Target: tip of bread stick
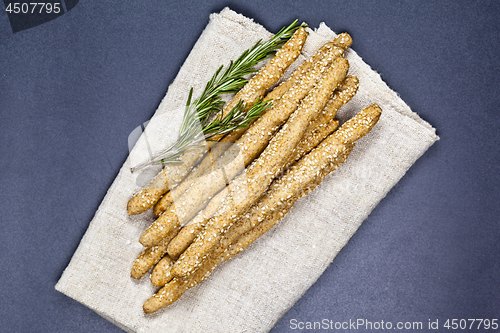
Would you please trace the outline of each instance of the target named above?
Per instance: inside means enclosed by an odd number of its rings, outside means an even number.
[[[153,207],[153,211],[154,215],[158,217],[165,211],[169,208],[173,201],[172,199],[171,190],[163,195]]]
[[[133,265],[131,269],[131,275],[130,273],[131,278],[138,280],[140,280],[149,270],[148,268],[146,272],[142,266],[141,268],[138,264],[138,261],[136,260]]]
[[[171,271],[172,261],[168,255],[167,256],[167,262],[164,261],[160,261],[154,268],[150,276],[150,280],[154,287],[162,287],[167,283],[173,278]]]
[[[359,84],[359,80],[357,76],[353,75],[346,76],[343,86],[342,84],[341,86],[342,88],[347,89],[354,86],[358,86]]]
[[[331,71],[327,72],[333,75],[340,75],[342,78],[340,82],[344,81],[344,79],[346,76],[349,69],[349,62],[346,58],[339,57],[334,60],[330,66]],[[338,85],[339,85],[338,81],[336,85],[334,88],[335,90]]]
[[[155,312],[158,310],[158,306],[156,305],[157,301],[154,296],[149,299],[143,304],[143,312],[146,314],[150,314]]]
[[[154,295],[147,300],[143,305],[143,310],[145,314],[150,314],[155,312],[173,303],[179,299],[184,293],[187,289],[185,283],[175,279],[169,282],[163,287]]]
[[[175,213],[175,208],[171,208],[171,210],[165,212],[160,215],[157,220],[146,229],[139,238],[139,242],[145,247],[151,247],[156,245],[169,235],[171,235],[175,232],[176,233],[180,227],[180,224]]]
[[[144,211],[141,205],[136,202],[137,201],[137,197],[135,196],[128,201],[127,206],[127,213],[130,215],[136,215],[141,213]]]
[[[382,111],[380,107],[376,104],[372,104],[361,111],[353,117],[347,121],[335,132],[335,136],[344,143],[354,143],[369,132],[375,125],[378,121],[380,117]]]
[[[334,40],[334,44],[345,49],[349,48],[352,45],[353,41],[351,36],[346,32],[339,34]]]
[[[162,190],[154,189],[143,189],[136,194],[128,201],[127,206],[127,211],[129,215],[136,215],[144,212],[153,207],[163,194]]]

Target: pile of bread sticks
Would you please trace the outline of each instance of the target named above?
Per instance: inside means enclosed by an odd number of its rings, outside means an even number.
[[[356,141],[370,131],[380,118],[381,110],[376,104],[366,107],[340,127],[335,117],[338,109],[352,99],[358,88],[358,78],[348,75],[349,64],[343,55],[353,42],[346,32],[322,46],[312,57],[301,64],[287,80],[271,90],[289,66],[297,59],[307,38],[307,32],[301,27],[225,106],[223,112],[228,112],[241,100],[248,108],[262,98],[272,101],[272,106],[247,128],[237,130],[185,152],[180,158],[183,163],[169,164],[143,189],[131,198],[127,206],[129,214],[138,214],[152,208],[158,218],[142,235],[139,241],[146,248],[133,264],[131,276],[138,280],[153,268],[150,278],[153,285],[162,288],[143,305],[144,313],[152,313],[176,301],[187,290],[207,278],[216,266],[237,255],[282,219],[297,200],[311,191],[331,172],[346,160]]]

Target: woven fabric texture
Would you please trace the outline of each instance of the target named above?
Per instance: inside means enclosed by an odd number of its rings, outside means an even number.
[[[220,13],[211,15],[209,23],[192,50],[143,134],[135,146],[103,200],[70,262],[56,286],[57,290],[85,305],[128,332],[267,332],[319,277],[378,203],[401,178],[416,160],[438,139],[433,128],[410,109],[352,49],[345,54],[351,65],[349,73],[359,77],[360,87],[356,97],[339,111],[338,117],[341,123],[372,103],[377,103],[383,111],[380,121],[372,131],[358,142],[346,163],[326,178],[316,190],[298,201],[288,215],[277,225],[241,254],[217,268],[207,280],[187,292],[174,304],[151,315],[144,315],[141,305],[157,290],[151,284],[147,276],[139,281],[130,278],[131,265],[143,248],[138,242],[139,237],[153,220],[151,212],[129,217],[126,210],[127,201],[140,188],[142,173],[130,173],[130,167],[149,157],[150,152],[158,150],[173,140],[181,121],[183,109],[190,87],[194,87],[194,95],[199,92],[220,65],[226,64],[260,39],[268,39],[271,34],[253,21],[226,8]],[[288,72],[310,56],[324,43],[336,36],[324,23],[316,29],[311,31],[301,56]]]

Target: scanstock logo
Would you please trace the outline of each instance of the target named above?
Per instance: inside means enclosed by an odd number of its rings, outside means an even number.
[[[65,14],[72,9],[78,4],[79,0],[46,0],[46,2],[34,2],[37,0],[22,1],[24,0],[3,0],[5,5],[5,11],[7,14],[13,33],[19,32],[45,23]]]

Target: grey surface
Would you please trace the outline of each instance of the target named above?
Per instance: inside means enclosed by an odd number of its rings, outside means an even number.
[[[127,140],[129,133],[152,115],[190,50],[208,21],[208,15],[228,6],[274,31],[296,18],[316,27],[322,20],[337,32],[347,31],[354,37],[353,47],[420,116],[435,126],[441,139],[415,164],[401,181],[377,207],[319,280],[276,325],[272,332],[301,331],[291,329],[291,319],[300,322],[328,320],[343,322],[360,318],[375,322],[422,321],[425,329],[429,319],[442,323],[449,318],[500,318],[500,193],[499,115],[500,95],[500,1],[386,1],[237,2],[231,1],[182,3],[169,1],[82,1],[68,13],[50,22],[13,34],[2,6],[0,13],[0,272],[0,332],[122,332],[118,328],[87,308],[54,290],[54,286],[72,256],[92,217],[128,153]]]

